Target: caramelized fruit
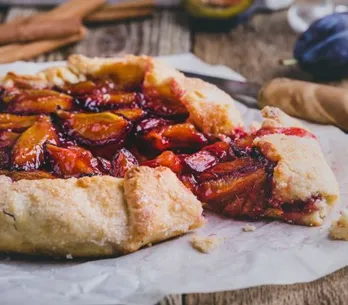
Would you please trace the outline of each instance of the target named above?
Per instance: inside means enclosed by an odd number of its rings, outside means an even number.
[[[47,154],[51,164],[53,171],[58,175],[62,177],[78,177],[84,175],[99,174],[101,173],[98,167],[98,161],[89,151],[77,146],[70,146],[65,148],[56,146],[55,145],[47,144],[46,147]]]
[[[25,129],[33,125],[37,119],[37,116],[22,116],[4,113],[0,113],[0,130],[9,130],[20,131]]]
[[[109,112],[95,113],[71,113],[63,111],[58,111],[57,114],[63,121],[63,126],[68,135],[76,139],[79,143],[87,145],[103,145],[118,142],[124,137],[130,126],[127,120],[121,116]]]
[[[138,162],[134,155],[131,152],[124,148],[122,148],[115,156],[111,162],[112,166],[111,170],[111,174],[116,177],[123,178],[126,172],[133,167],[138,165]]]
[[[273,134],[282,134],[301,137],[315,137],[309,132],[300,128],[262,128],[249,133],[241,129],[235,130],[233,135],[221,137],[220,140],[207,137],[186,121],[188,114],[185,106],[169,98],[173,94],[177,97],[182,94],[174,81],[167,99],[159,99],[156,91],[141,88],[140,84],[143,79],[143,72],[130,65],[128,70],[112,67],[107,73],[109,77],[102,79],[92,79],[74,84],[65,85],[61,88],[40,90],[17,88],[1,88],[1,111],[14,113],[0,113],[0,174],[9,176],[12,180],[29,179],[80,177],[86,175],[110,175],[122,178],[128,170],[139,164],[152,167],[164,166],[170,168],[193,193],[211,209],[232,217],[240,216],[261,217],[268,207],[272,207],[287,219],[292,220],[316,207],[309,202],[287,203],[277,201],[272,195],[273,170],[276,164],[266,159],[260,151],[252,146],[255,137]],[[28,113],[41,114],[37,116],[23,115]]]
[[[49,117],[45,116],[41,116],[33,125],[21,134],[14,146],[12,150],[11,162],[14,169],[18,169],[27,170],[37,169],[43,164],[44,160],[44,154],[43,147],[46,142],[56,144],[58,144],[58,137]]]
[[[231,147],[228,143],[220,141],[205,147],[200,151],[191,155],[187,156],[184,160],[185,164],[193,171],[199,173],[203,172],[209,168],[215,165],[219,162],[227,160],[234,159],[235,157]]]
[[[155,167],[162,166],[170,168],[174,173],[179,174],[180,174],[183,168],[182,162],[180,158],[171,151],[165,151],[157,157],[155,159],[143,162],[142,165],[151,167]]]
[[[173,118],[179,118],[183,120],[187,118],[188,118],[189,114],[186,108],[182,103],[174,102],[167,100],[157,98],[147,97],[145,103],[144,102],[144,107],[153,113],[164,117]]]
[[[227,175],[216,180],[212,180],[204,182],[199,185],[197,189],[198,198],[204,202],[210,203],[214,206],[216,203],[220,204],[227,201],[235,199],[238,197],[244,197],[249,194],[249,186],[255,186],[259,184],[263,184],[266,180],[266,174],[264,168],[256,168],[254,169],[249,169],[245,172],[240,172]]]
[[[188,123],[181,123],[183,124],[170,125],[158,128],[155,128],[151,130],[142,137],[142,141],[144,141],[147,145],[151,145],[154,149],[158,151],[162,151],[170,149],[175,150],[198,150],[205,145],[208,141],[206,137],[202,133],[198,132],[192,124]]]
[[[71,110],[73,106],[73,100],[71,96],[51,90],[36,90],[33,89],[29,90],[25,90],[18,92],[18,94],[13,95],[11,99],[7,101],[6,110],[11,113],[22,114],[28,113],[37,114],[46,114],[53,113],[59,109],[67,110]]]
[[[141,119],[146,115],[146,111],[143,110],[139,108],[123,108],[125,109],[120,109],[113,111],[112,112],[118,115],[120,115],[127,119],[131,121],[137,121]]]
[[[136,107],[139,102],[141,102],[142,97],[141,94],[135,93],[119,92],[114,93],[100,93],[92,95],[88,95],[76,98],[77,104],[87,110],[95,112],[99,112],[105,110],[122,108],[129,107]]]

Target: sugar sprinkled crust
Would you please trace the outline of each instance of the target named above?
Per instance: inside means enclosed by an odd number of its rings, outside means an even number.
[[[291,203],[297,200],[305,201],[313,197],[322,198],[316,202],[318,210],[304,216],[296,222],[307,225],[321,225],[330,207],[337,201],[339,194],[339,190],[337,181],[331,169],[327,163],[317,140],[310,137],[304,137],[292,136],[281,134],[272,134],[256,138],[253,144],[260,149],[263,154],[271,161],[277,162],[273,176],[273,196],[283,202]],[[261,111],[265,119],[262,127],[304,127],[299,121],[290,117],[277,108],[266,107]],[[272,210],[267,211],[268,216],[273,217],[280,218],[276,211]]]
[[[144,80],[144,88],[152,91],[159,96],[170,100],[175,103],[183,103],[186,107],[190,115],[190,121],[206,134],[211,134],[215,136],[222,134],[232,134],[235,129],[243,126],[243,121],[239,112],[236,107],[233,99],[224,92],[213,85],[205,82],[199,79],[185,77],[183,74],[172,68],[157,60],[152,60]]]
[[[130,170],[125,179],[103,176],[50,180],[45,179],[33,181],[23,180],[14,183],[8,177],[0,176],[0,250],[6,252],[36,253],[78,257],[79,256],[104,256],[132,252],[149,243],[153,243],[185,233],[204,224],[201,204],[192,193],[191,194],[168,168],[161,168],[153,169],[146,167],[140,167]],[[166,182],[170,182],[171,187],[166,186]]]
[[[186,232],[200,226],[204,223],[201,204],[192,193],[188,191],[173,173],[168,169],[151,169],[141,167],[129,172],[125,180],[104,176],[99,177],[28,181],[11,182],[9,178],[0,175],[1,200],[0,229],[0,250],[14,252],[80,256],[102,256],[135,251],[145,245],[160,241]],[[90,58],[80,55],[73,55],[68,58],[67,66],[49,68],[34,75],[18,75],[10,72],[0,80],[0,84],[6,87],[17,85],[22,88],[44,88],[56,85],[61,86],[67,83],[75,83],[86,80],[88,76],[114,79],[121,85],[144,86],[144,90],[151,90],[166,98],[168,93],[173,103],[184,103],[190,114],[190,120],[199,128],[205,132],[215,135],[222,133],[232,133],[234,128],[243,125],[239,113],[230,97],[214,86],[200,81],[186,78],[183,74],[150,57],[129,55],[121,58]]]

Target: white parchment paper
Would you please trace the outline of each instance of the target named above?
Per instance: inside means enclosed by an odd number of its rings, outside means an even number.
[[[0,257],[0,303],[5,305],[12,304],[58,305],[65,304],[131,304],[152,305],[166,295],[176,293],[208,292],[237,289],[266,284],[290,284],[315,280],[348,265],[348,242],[330,240],[327,235],[331,217],[337,217],[337,211],[347,203],[348,167],[348,136],[335,127],[309,124],[311,129],[320,139],[324,152],[340,183],[341,193],[341,202],[321,229],[296,226],[277,222],[253,222],[257,229],[253,232],[243,232],[242,228],[246,223],[208,214],[208,224],[197,232],[200,236],[214,234],[224,239],[218,249],[210,255],[202,254],[192,249],[190,244],[191,234],[118,258],[85,262],[81,261],[59,261],[21,257]],[[170,65],[187,70],[239,80],[243,80],[242,76],[223,66],[209,66],[190,54],[163,57]],[[19,63],[0,65],[0,76],[9,70],[23,73],[33,73],[47,66],[60,63]],[[260,119],[259,112],[237,104],[247,122]]]

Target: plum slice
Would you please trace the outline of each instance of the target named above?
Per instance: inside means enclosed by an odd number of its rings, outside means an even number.
[[[131,152],[124,148],[122,148],[115,156],[113,159],[111,163],[112,165],[111,174],[116,177],[123,178],[127,171],[133,167],[138,165],[138,162],[134,155]]]
[[[235,157],[231,147],[228,143],[221,141],[205,147],[200,151],[186,157],[184,159],[185,164],[189,167],[191,171],[198,173],[204,172],[206,170],[217,164],[218,162],[222,161],[226,161],[229,159],[234,159]]]
[[[196,151],[206,145],[208,141],[206,137],[201,133],[197,131],[193,124],[187,123],[181,123],[183,124],[170,125],[157,128],[151,130],[142,137],[142,140],[148,145],[149,145],[158,151],[162,151],[170,149],[177,150],[183,150]]]
[[[0,113],[0,130],[7,130],[12,129],[10,130],[20,131],[25,129],[33,125],[37,119],[39,117],[37,116],[22,116],[11,114],[4,113]]]
[[[118,115],[120,115],[127,119],[131,121],[137,121],[141,119],[146,115],[146,111],[142,110],[144,109],[136,108],[123,108],[125,109],[120,109],[113,111],[112,112]]]
[[[110,112],[92,113],[71,113],[63,111],[58,111],[57,114],[63,122],[63,127],[68,135],[76,139],[80,144],[97,146],[120,142],[124,137],[131,126],[128,121],[123,117]]]
[[[210,206],[217,210],[225,209],[227,204],[236,202],[239,199],[248,198],[252,193],[251,189],[262,189],[267,180],[267,176],[264,168],[253,167],[249,167],[244,170],[239,169],[239,171],[231,173],[218,179],[205,181],[197,186],[197,196],[201,201],[209,203]],[[258,200],[262,202],[263,198],[261,197],[251,201],[253,203]]]
[[[143,104],[146,109],[158,116],[170,118],[178,118],[183,120],[187,118],[189,115],[187,108],[181,103],[179,102],[173,102],[162,98],[146,97],[145,101]]]
[[[51,122],[49,117],[45,116],[41,116],[32,126],[22,133],[16,142],[12,150],[11,162],[14,169],[31,170],[37,169],[43,164],[44,160],[44,154],[43,147],[46,142],[56,144],[58,143],[58,137],[54,127]]]
[[[77,177],[85,175],[102,174],[98,167],[99,164],[98,159],[94,158],[91,152],[83,148],[76,146],[60,147],[50,144],[46,144],[46,150],[53,170],[56,174],[65,178],[72,177]]]
[[[92,95],[88,95],[76,97],[77,104],[82,107],[90,111],[99,112],[105,110],[113,109],[126,108],[124,107],[133,108],[138,107],[138,103],[140,103],[142,99],[142,94],[133,92],[132,93],[124,92],[114,92],[112,93],[96,93]]]
[[[30,114],[28,113],[37,114],[45,114],[54,113],[57,109],[70,110],[73,108],[73,100],[71,96],[51,90],[46,89],[44,90],[38,90],[32,89],[30,90],[24,90],[20,91],[16,94],[12,95],[10,99],[5,100],[7,104],[6,110],[11,113],[20,114]]]
[[[183,165],[181,160],[180,157],[175,154],[171,151],[164,151],[164,152],[155,158],[156,159],[146,161],[141,164],[142,165],[152,167],[157,167],[162,166],[170,168],[174,173],[179,174],[180,174],[183,169]]]

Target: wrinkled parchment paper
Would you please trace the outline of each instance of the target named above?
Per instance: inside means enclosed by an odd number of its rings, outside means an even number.
[[[211,254],[203,254],[193,250],[190,244],[191,234],[153,246],[123,257],[86,262],[80,261],[60,261],[22,257],[10,257],[3,256],[0,260],[0,303],[5,305],[14,304],[56,305],[67,304],[131,304],[152,305],[166,295],[178,293],[207,292],[237,289],[266,284],[290,284],[315,280],[348,265],[348,242],[330,240],[327,236],[331,217],[337,217],[338,210],[347,204],[348,166],[348,136],[335,127],[309,124],[313,131],[320,139],[325,154],[339,181],[342,194],[340,203],[322,228],[312,228],[296,226],[277,222],[256,222],[252,223],[257,229],[253,232],[243,232],[244,222],[221,218],[208,213],[208,224],[196,233],[207,236],[215,233],[223,241],[216,251]],[[163,58],[170,64],[179,68],[243,81],[241,76],[226,67],[207,65],[190,54],[184,54]],[[33,73],[45,67],[60,63],[37,64],[23,62],[0,66],[0,76],[9,70],[23,73]],[[247,122],[260,119],[259,112],[237,104]]]

